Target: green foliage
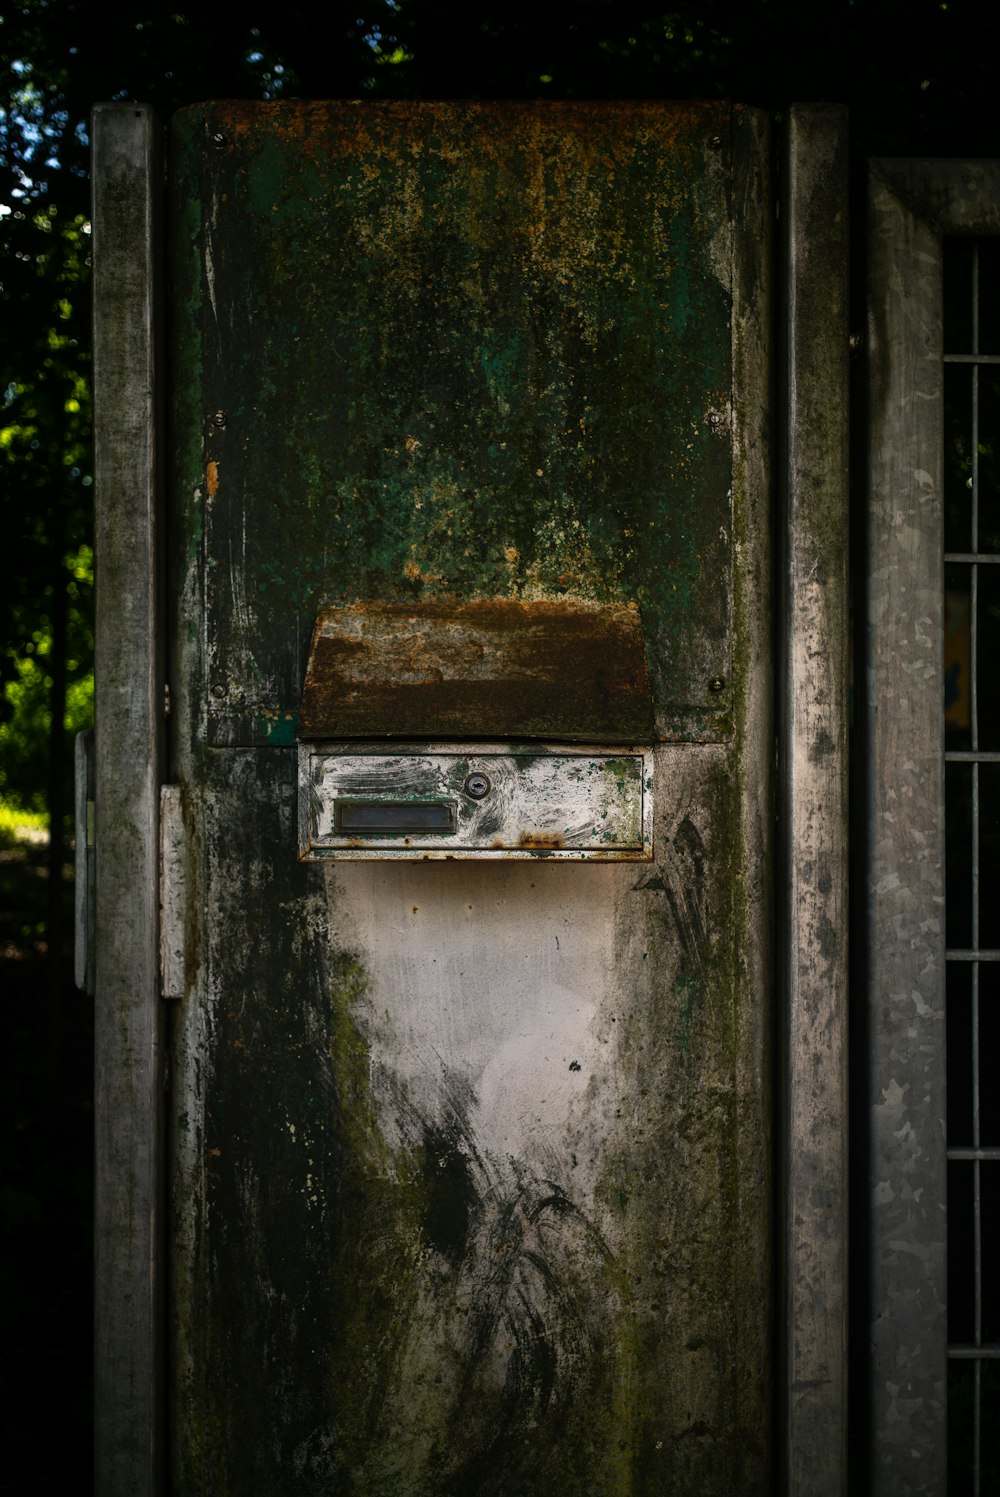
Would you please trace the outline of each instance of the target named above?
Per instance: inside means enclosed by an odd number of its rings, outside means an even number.
[[[0,354],[0,487],[4,544],[0,559],[0,798],[39,810],[47,797],[53,713],[66,720],[63,731],[84,725],[92,696],[92,553],[90,545],[90,398],[87,344],[89,312],[89,225],[80,213],[63,220],[55,204],[31,204],[24,197],[3,217],[0,235],[5,313],[14,333]]]
[[[6,849],[17,845],[47,838],[47,814],[43,812],[17,810],[0,802],[0,849]]]
[[[46,764],[52,727],[52,677],[50,669],[53,646],[52,630],[42,612],[31,635],[5,647],[7,666],[0,731],[0,816],[6,809],[42,812],[45,801],[45,786],[38,769]],[[67,679],[62,729],[69,739],[93,722],[92,630],[90,601],[93,582],[92,552],[85,544],[76,555],[64,558],[68,602]]]

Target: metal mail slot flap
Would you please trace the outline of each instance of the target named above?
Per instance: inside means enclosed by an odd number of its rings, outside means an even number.
[[[652,855],[652,750],[632,748],[617,750],[553,746],[402,745],[387,753],[385,745],[321,744],[299,745],[300,858],[311,860],[384,858],[503,858],[552,857],[582,860],[649,860]]]
[[[317,618],[301,701],[298,735],[301,740],[429,739],[533,740],[612,744],[653,741],[653,710],[640,613],[634,604],[501,598],[457,601],[371,602],[324,608]]]
[[[456,830],[457,808],[453,802],[442,801],[430,802],[384,799],[378,796],[359,799],[337,796],[335,803],[335,823],[337,831],[349,835],[360,836],[377,834],[402,836],[428,832],[452,833]]]

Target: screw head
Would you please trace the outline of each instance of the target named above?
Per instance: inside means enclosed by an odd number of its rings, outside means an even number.
[[[474,772],[467,777],[464,784],[464,788],[467,795],[476,800],[481,800],[487,796],[491,788],[491,783],[488,777],[480,772]]]
[[[212,143],[218,148],[220,148],[226,144],[226,135],[221,131],[217,131],[212,136]]]
[[[212,696],[217,699],[223,699],[226,695],[226,687],[223,685],[218,683],[212,686],[211,691]]]
[[[720,676],[715,676],[709,683],[709,690],[713,693],[717,694],[722,692],[725,688],[726,683],[724,678]]]
[[[223,429],[227,426],[228,418],[226,412],[222,409],[218,409],[211,415],[211,425],[217,429]]]

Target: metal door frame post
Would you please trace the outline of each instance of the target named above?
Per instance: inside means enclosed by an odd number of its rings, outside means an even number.
[[[780,1344],[781,1464],[788,1497],[845,1497],[847,1473],[847,905],[848,478],[848,115],[844,106],[797,105],[791,110],[785,144],[783,368],[787,402],[783,476],[783,607],[781,619],[781,809],[783,874],[781,1066],[782,1168],[779,1177]]]
[[[96,755],[95,1194],[95,1488],[101,1497],[153,1497],[162,1483],[161,1142],[161,1032],[158,851],[164,678],[160,659],[155,300],[159,182],[158,128],[149,108],[130,104],[98,106],[93,119],[96,569],[95,680]]]
[[[946,1485],[947,1240],[946,1235],[943,620],[943,383],[942,240],[946,235],[1000,234],[1000,163],[875,160],[869,166],[870,495],[869,500],[867,680],[868,753],[866,799],[870,835],[867,925],[871,1064],[870,1121],[872,1491],[875,1497],[943,1496]]]

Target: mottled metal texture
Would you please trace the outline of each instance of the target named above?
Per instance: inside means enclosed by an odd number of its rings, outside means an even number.
[[[730,106],[211,106],[175,126],[173,499],[176,589],[171,721],[187,830],[190,941],[172,1052],[172,1477],[177,1493],[456,1497],[771,1493],[770,891],[772,842],[769,577],[769,141],[766,120]],[[348,602],[511,597],[642,605],[657,731],[718,740],[658,745],[653,863],[309,863],[297,860],[298,776],[293,723],[313,620],[338,594]]]
[[[166,784],[161,788],[160,805],[160,954],[162,994],[164,998],[181,998],[186,990],[187,932],[187,913],[190,903],[187,885],[188,858],[180,787]]]
[[[258,107],[226,103],[183,113],[173,127],[178,198],[202,205],[190,252],[199,256],[185,314],[200,334],[204,466],[192,475],[208,580],[204,706],[213,743],[291,742],[312,625],[321,605],[342,601],[476,598],[575,599],[643,605],[659,734],[669,737],[724,738],[730,733],[731,519],[728,202],[723,160],[729,139],[728,111],[648,105],[331,105]]]
[[[777,1472],[773,1445],[773,1194],[772,1190],[773,1130],[772,1075],[775,960],[772,939],[774,793],[773,628],[771,593],[773,335],[772,146],[768,121],[756,111],[736,108],[733,115],[732,210],[732,324],[734,523],[734,681],[740,690],[733,757],[724,770],[736,812],[729,861],[718,863],[719,881],[726,887],[732,932],[740,931],[733,954],[732,1094],[737,1110],[726,1142],[733,1150],[728,1167],[735,1172],[734,1214],[725,1252],[734,1273],[729,1292],[736,1330],[736,1356],[757,1358],[757,1367],[736,1393],[741,1407],[762,1423],[751,1428],[753,1456],[743,1471],[731,1469],[730,1490],[773,1493]],[[725,1489],[721,1480],[706,1467],[686,1490],[714,1493]],[[687,1093],[677,1120],[683,1127],[684,1108],[698,1110],[692,1093]],[[683,1472],[675,1487],[685,1491]]]
[[[795,106],[787,126],[784,205],[786,437],[784,456],[784,550],[782,752],[782,807],[784,873],[783,1182],[778,1197],[783,1227],[783,1300],[784,1490],[792,1497],[843,1497],[847,1489],[847,872],[848,504],[848,147],[846,110],[836,106]]]
[[[95,561],[98,584],[95,632],[95,874],[96,878],[95,1061],[95,1487],[102,1497],[145,1497],[160,1490],[161,1461],[160,1212],[161,1015],[159,1011],[158,814],[163,686],[157,556],[159,533],[156,484],[154,295],[159,181],[158,131],[148,108],[102,105],[94,113],[94,239]]]
[[[388,753],[384,743],[355,747],[335,743],[301,746],[299,753],[299,856],[326,859],[511,859],[647,861],[652,857],[653,757],[651,751],[581,747],[571,754],[564,745],[403,744]],[[445,812],[446,829],[388,836],[351,832],[338,823],[338,806],[394,807],[400,824],[406,825],[406,804],[436,806]],[[481,781],[473,794],[468,787],[475,777]]]
[[[403,737],[527,738],[610,743],[652,742],[653,712],[640,618],[636,607],[539,600],[494,599],[469,602],[378,603],[323,610],[314,632],[300,710],[300,739]]]
[[[873,1430],[872,1491],[878,1497],[945,1493],[945,1099],[943,815],[942,336],[941,237],[948,233],[1000,233],[1000,170],[991,162],[876,161],[871,166],[869,199],[870,331],[870,512],[868,614],[869,821],[871,829],[868,938],[871,1003],[872,1379]]]

